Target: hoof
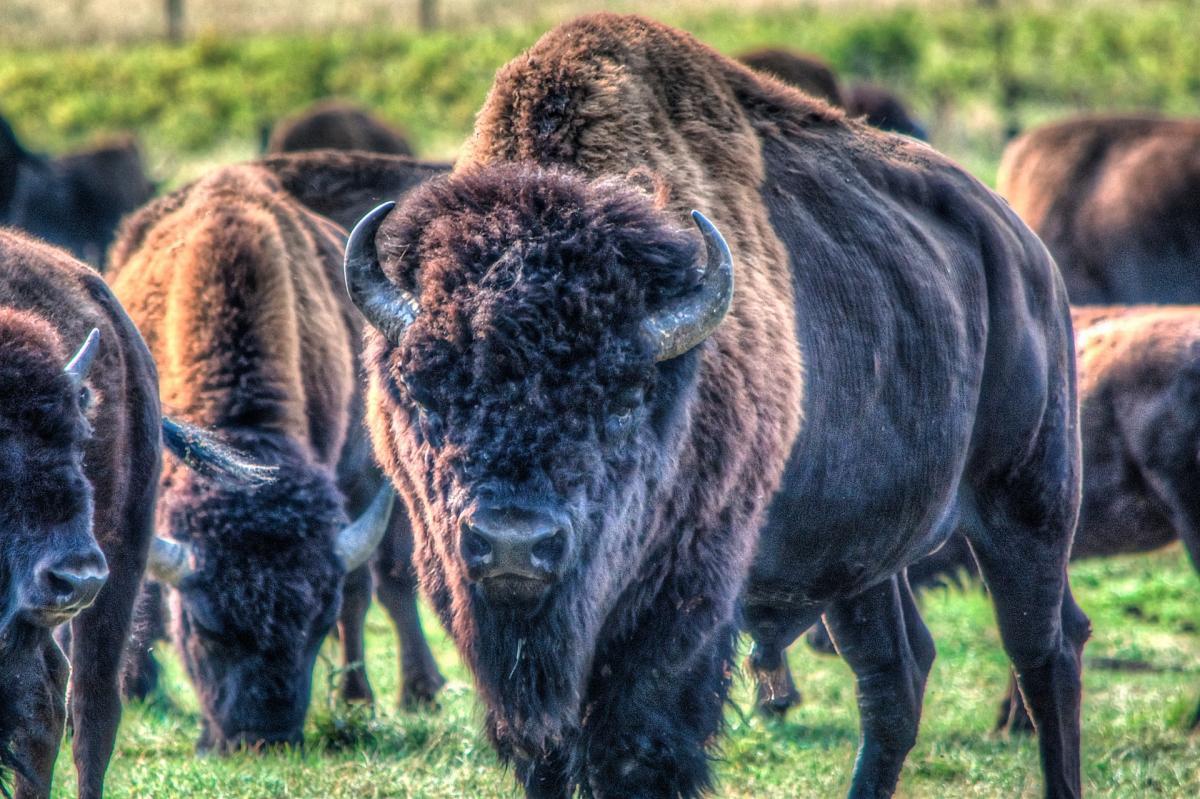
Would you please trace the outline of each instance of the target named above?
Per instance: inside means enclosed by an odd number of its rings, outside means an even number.
[[[436,672],[432,675],[422,675],[418,677],[405,680],[402,688],[400,705],[402,710],[409,711],[430,708],[437,708],[436,696],[445,683],[444,678]]]
[[[760,714],[768,718],[783,718],[788,710],[802,701],[801,693],[795,688],[790,671],[785,661],[780,667],[772,671],[754,671],[757,684],[757,696],[756,705]]]
[[[342,701],[348,704],[365,704],[370,705],[374,704],[374,698],[372,690],[362,668],[355,668],[345,671],[342,686],[340,693]]]

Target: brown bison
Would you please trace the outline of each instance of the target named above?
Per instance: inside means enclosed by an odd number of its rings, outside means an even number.
[[[1015,140],[1006,150],[998,176],[998,188],[1016,211],[1044,241],[1062,271],[1073,304],[1120,303],[1200,303],[1200,121],[1137,117],[1083,117],[1056,123],[1032,131]]]
[[[752,69],[769,74],[803,91],[813,97],[824,100],[834,106],[844,107],[844,101],[837,77],[827,62],[815,56],[781,48],[765,48],[740,54],[737,58]]]
[[[323,149],[356,150],[407,156],[414,154],[405,134],[376,117],[369,111],[354,104],[339,100],[326,100],[315,103],[305,110],[278,123],[270,134],[265,148],[267,153],[282,153]]]
[[[155,368],[143,341],[100,276],[64,252],[11,230],[0,230],[0,482],[7,488],[0,512],[5,533],[0,551],[0,714],[0,767],[16,771],[16,797],[49,796],[51,774],[63,732],[68,665],[50,630],[69,621],[71,715],[79,797],[100,797],[120,718],[117,683],[120,660],[153,529],[154,504],[160,459],[160,420]],[[179,436],[188,435],[193,443],[187,455],[198,468],[224,473],[225,467],[249,468],[224,449],[214,461],[212,443],[196,431],[163,421],[167,442],[177,453]]]
[[[722,57],[687,35],[641,18],[598,14],[557,28],[499,72],[465,155],[452,174],[417,187],[394,211],[386,204],[361,220],[346,247],[347,284],[368,321],[369,420],[377,454],[409,507],[421,583],[474,674],[485,704],[487,733],[531,797],[695,796],[706,788],[731,673],[739,593],[756,646],[755,668],[770,672],[783,648],[824,612],[858,680],[863,735],[851,795],[890,795],[915,735],[933,648],[903,575],[904,567],[934,550],[961,520],[981,554],[1005,642],[1040,730],[1048,796],[1079,795],[1080,658],[1089,625],[1067,589],[1066,562],[1078,504],[1078,445],[1070,319],[1060,279],[1046,250],[995,195],[929,147],[846,120],[840,111]],[[693,207],[699,235],[681,227]]]
[[[54,159],[27,151],[16,138],[7,122],[0,117],[0,224],[21,228],[66,249],[95,266],[103,266],[104,256],[121,218],[151,199],[155,191],[154,185],[146,176],[139,148],[133,137],[121,137],[95,147]]]
[[[367,562],[389,523],[393,496],[374,464],[362,420],[357,348],[361,322],[341,288],[342,229],[296,204],[270,173],[253,165],[224,168],[152,204],[128,220],[112,252],[110,279],[157,359],[163,404],[223,434],[260,461],[277,467],[277,478],[262,488],[228,486],[178,468],[164,469],[157,524],[169,540],[154,550],[149,564],[157,579],[171,586],[172,634],[204,713],[201,749],[298,741],[309,702],[314,660],[340,609],[344,578]],[[352,659],[361,660],[361,642],[346,642]],[[359,520],[346,527],[347,512]],[[429,681],[441,683],[434,668]]]

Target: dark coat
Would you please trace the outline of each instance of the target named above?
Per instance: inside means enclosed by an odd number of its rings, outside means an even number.
[[[788,626],[830,608],[900,596],[896,573],[946,539],[963,502],[987,507],[978,529],[995,522],[991,514],[1024,502],[1022,523],[995,537],[1038,538],[1032,565],[994,564],[1006,581],[1047,586],[1031,612],[1006,592],[1001,616],[1037,615],[1036,635],[1012,643],[1022,662],[1053,663],[1033,677],[1043,720],[1063,731],[1046,739],[1054,792],[1078,788],[1078,660],[1087,621],[1064,596],[1066,552],[1077,506],[1078,462],[1070,324],[1060,278],[1044,248],[995,195],[929,147],[848,121],[840,111],[721,57],[688,36],[640,18],[596,15],[559,27],[499,72],[455,173],[419,187],[380,227],[376,243],[392,306],[407,309],[369,335],[370,424],[378,456],[411,510],[421,582],[472,670],[485,703],[489,734],[532,796],[563,796],[580,784],[597,796],[692,796],[704,789],[731,668],[734,610],[770,499],[783,482],[754,561],[744,606],[753,631],[779,641]],[[737,265],[732,310],[702,344],[662,362],[638,331],[697,291],[697,243],[681,227],[692,207],[710,215],[727,237]],[[476,581],[478,512],[500,504],[518,518],[549,512],[566,539],[567,569],[544,593]],[[933,651],[917,618],[888,679],[867,691],[860,781],[889,793],[914,734],[919,707],[873,696],[922,685]],[[848,613],[846,618],[871,618],[889,643],[905,629],[898,604]]]
[[[405,134],[377,118],[368,110],[342,100],[325,100],[316,103],[303,111],[278,123],[270,134],[265,151],[272,154],[325,149],[352,150],[407,156],[414,154]]]
[[[99,548],[109,576],[92,605],[75,616],[71,624],[71,687],[80,796],[99,797],[120,714],[117,698],[117,669],[151,535],[160,455],[160,417],[155,366],[142,339],[98,273],[63,252],[11,230],[0,229],[0,425],[2,433],[5,532],[0,579],[6,581],[0,606],[0,702],[0,750],[11,747],[7,765],[19,764],[18,793],[33,780],[43,781],[46,792],[63,728],[67,666],[48,629],[63,618],[30,616],[28,596],[37,591],[38,566],[60,562],[76,571]],[[94,328],[99,331],[98,353],[82,386],[65,377],[62,367]]]

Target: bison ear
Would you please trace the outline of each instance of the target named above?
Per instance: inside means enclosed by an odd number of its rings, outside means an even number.
[[[419,303],[410,293],[393,284],[384,273],[379,261],[375,240],[380,225],[395,206],[395,202],[385,202],[368,213],[356,224],[347,241],[344,270],[347,289],[352,301],[371,325],[377,329],[394,345],[399,344],[405,330],[416,318],[420,311]]]
[[[82,383],[86,378],[89,370],[99,351],[100,332],[97,328],[93,328],[79,349],[66,365],[63,370],[78,383]]]
[[[194,472],[231,487],[257,487],[273,482],[276,476],[277,467],[255,463],[249,457],[235,449],[214,435],[195,426],[162,417],[162,439],[167,449]]]

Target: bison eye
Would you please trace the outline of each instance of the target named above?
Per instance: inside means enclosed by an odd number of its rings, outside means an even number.
[[[79,388],[78,397],[79,407],[84,410],[90,409],[94,399],[92,391],[85,385]]]
[[[436,449],[442,446],[444,435],[444,426],[441,415],[434,411],[429,410],[418,404],[418,412],[419,424],[422,436],[430,446]]]
[[[629,430],[643,404],[643,392],[639,389],[623,392],[610,407],[609,415],[606,421],[606,431],[610,437],[621,435]]]

